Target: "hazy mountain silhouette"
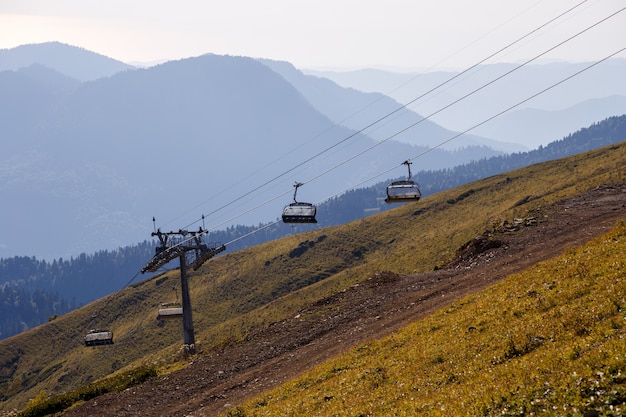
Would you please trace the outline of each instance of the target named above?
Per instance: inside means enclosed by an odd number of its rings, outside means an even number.
[[[499,77],[509,72],[513,72],[458,103],[433,116],[431,120],[449,129],[463,131],[544,89],[584,69],[591,63],[560,63],[526,65],[517,69],[518,64],[501,64],[481,65],[461,75],[457,72],[443,71],[423,73],[400,73],[371,69],[343,72],[302,70],[307,74],[328,78],[340,85],[366,92],[380,92],[402,103],[408,103],[453,78],[453,80],[417,101],[412,107],[420,114],[428,115]],[[514,142],[531,147],[537,147],[539,139],[544,145],[567,133],[581,128],[595,121],[624,113],[623,100],[614,96],[626,97],[626,86],[623,75],[626,71],[626,59],[614,57],[569,79],[562,84],[470,132],[478,135],[505,142]],[[544,117],[529,123],[529,113],[534,112],[552,112]],[[582,107],[575,106],[586,102],[590,103],[585,111],[581,111]],[[533,136],[545,126],[546,130],[538,137]]]
[[[562,137],[584,126],[602,119],[608,115],[619,115],[626,114],[626,96],[615,95],[607,97],[587,100],[562,110],[542,110],[529,108],[506,114],[477,129],[475,131],[488,137],[506,137],[515,142],[525,143],[534,148],[551,141],[557,137]]]
[[[36,63],[47,67],[81,81],[88,81],[110,76],[124,70],[133,69],[132,66],[105,56],[80,48],[57,42],[49,42],[38,44],[28,44],[9,49],[0,49],[0,71],[9,70],[16,70]]]
[[[350,88],[343,88],[326,78],[306,75],[289,63],[269,60],[261,61],[280,74],[296,88],[321,112],[327,116],[334,122],[358,131],[366,128],[364,133],[377,140],[383,140],[391,136],[396,141],[418,146],[435,147],[457,135],[457,133],[444,128],[405,107],[391,98],[380,93],[366,93]],[[473,135],[463,134],[443,146],[444,149],[455,149],[473,146],[487,146],[493,149],[505,152],[516,152],[528,149],[518,144],[500,142]],[[370,128],[371,123],[379,120],[383,121]],[[406,127],[416,125],[408,131],[403,131]]]
[[[252,224],[277,219],[283,206],[291,201],[294,181],[306,182],[298,194],[300,201],[320,202],[387,170],[389,178],[406,174],[400,162],[427,149],[390,140],[359,156],[355,156],[376,145],[373,139],[336,124],[312,105],[307,98],[276,72],[256,60],[242,57],[206,55],[145,68],[122,71],[111,76],[78,84],[42,67],[0,72],[0,83],[7,94],[0,95],[0,108],[12,110],[10,116],[15,122],[0,126],[3,137],[10,138],[10,149],[0,158],[0,199],[9,202],[0,223],[0,257],[23,255],[49,258],[115,248],[149,239],[154,215],[159,227],[176,229],[197,224],[202,214],[207,214],[207,227],[225,227],[231,223]],[[500,153],[485,147],[475,147],[457,153],[434,149],[420,164],[419,169],[439,169]]]

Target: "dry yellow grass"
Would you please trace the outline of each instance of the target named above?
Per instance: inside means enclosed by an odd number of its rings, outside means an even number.
[[[559,257],[512,276],[480,293],[463,299],[383,340],[362,345],[279,388],[229,412],[230,416],[338,416],[423,416],[580,415],[585,411],[594,410],[606,415],[625,415],[626,406],[626,222],[621,222],[613,231]]]

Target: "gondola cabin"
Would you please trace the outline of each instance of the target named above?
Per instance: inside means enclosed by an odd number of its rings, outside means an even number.
[[[405,180],[396,181],[387,186],[386,190],[387,196],[384,202],[390,203],[403,202],[416,201],[421,198],[421,191],[419,187],[415,182],[411,180],[412,175],[410,165],[413,163],[406,159],[402,164],[407,166],[408,170],[408,178]]]
[[[158,309],[157,318],[158,320],[178,318],[183,316],[183,311],[182,307],[164,307],[166,308],[162,308]]]
[[[310,203],[303,202],[299,202],[296,200],[297,188],[304,184],[296,182],[294,185],[295,189],[293,199],[295,201],[284,208],[282,214],[282,219],[284,223],[296,223],[300,224],[305,223],[317,223],[316,217],[316,206]]]
[[[385,201],[388,203],[403,202],[414,201],[418,201],[421,197],[421,192],[419,186],[415,182],[408,180],[403,180],[401,181],[396,181],[389,185],[386,190],[387,194]]]
[[[106,345],[113,344],[113,334],[111,331],[107,330],[93,329],[85,336],[84,340],[85,346],[91,346]]]
[[[316,217],[316,208],[313,204],[309,203],[299,202],[294,202],[285,207],[282,214],[282,219],[284,223],[317,223]]]

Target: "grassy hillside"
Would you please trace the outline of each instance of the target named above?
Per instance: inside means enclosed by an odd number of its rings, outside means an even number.
[[[212,259],[191,276],[190,282],[197,346],[201,354],[240,341],[251,330],[290,316],[308,303],[347,288],[379,271],[388,270],[401,274],[429,271],[450,261],[459,247],[482,231],[506,219],[523,216],[530,210],[579,193],[600,184],[625,181],[626,142],[607,148],[510,172],[431,196],[418,202],[338,227],[326,228],[292,236]],[[32,398],[44,391],[49,395],[59,395],[109,375],[143,365],[157,367],[161,373],[184,365],[187,358],[178,353],[182,343],[182,325],[178,322],[160,322],[156,320],[156,309],[161,302],[175,301],[174,287],[179,286],[178,271],[169,271],[163,275],[138,283],[32,330],[0,342],[0,406],[3,410],[20,409]],[[109,328],[114,332],[115,345],[85,349],[83,335],[94,327]]]
[[[469,296],[383,340],[364,344],[273,391],[228,412],[229,416],[392,416],[432,415],[444,416],[580,415],[594,411],[607,415],[620,416],[626,414],[626,242],[626,221],[622,221],[609,233],[563,255],[515,275],[477,294]]]

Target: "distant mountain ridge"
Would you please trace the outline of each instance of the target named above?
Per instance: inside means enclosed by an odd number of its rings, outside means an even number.
[[[342,86],[365,92],[378,92],[388,95],[400,103],[407,103],[428,92],[423,98],[410,107],[420,114],[430,114],[508,72],[515,71],[442,112],[433,116],[431,120],[449,129],[462,131],[557,82],[577,73],[591,63],[558,63],[525,65],[519,68],[519,64],[497,64],[481,65],[464,73],[460,71],[445,71],[400,73],[371,69],[344,72],[332,71],[301,70],[306,74],[327,78]],[[626,58],[613,58],[575,76],[557,87],[511,111],[471,130],[474,134],[504,142],[513,142],[533,148],[549,142],[604,118],[624,114],[624,100],[626,96],[626,86],[623,75],[626,71]],[[529,120],[529,113],[537,115],[540,120]]]
[[[415,161],[414,172],[445,169],[504,153],[487,146],[472,146],[452,151],[438,145],[457,134],[404,109],[385,118],[401,105],[380,94],[365,94],[301,72],[288,63],[209,54],[139,69],[117,63],[97,54],[56,43],[29,46],[23,50],[36,51],[42,48],[69,50],[75,55],[113,64],[111,75],[83,82],[45,64],[50,54],[24,61],[21,69],[0,71],[0,133],[5,139],[0,160],[0,199],[11,202],[6,215],[0,219],[0,257],[28,255],[51,259],[129,246],[148,238],[152,230],[151,217],[156,216],[159,226],[175,228],[197,223],[202,214],[207,214],[207,227],[218,230],[236,224],[260,224],[277,219],[284,205],[291,201],[293,182],[307,182],[297,195],[304,201],[319,203],[356,186],[369,186],[383,179],[374,177],[385,171],[390,178],[406,174],[399,163],[420,154],[428,156]],[[463,135],[449,145],[472,143],[473,135]],[[42,239],[31,239],[44,224],[48,232]],[[376,126],[364,128],[385,116]],[[0,64],[8,54],[2,50]]]
[[[0,220],[0,257],[23,255],[49,258],[68,257],[137,243],[150,236],[152,215],[157,217],[159,226],[177,228],[198,221],[202,214],[210,213],[207,227],[226,227],[239,216],[238,223],[256,224],[278,218],[284,204],[290,202],[293,182],[310,182],[299,193],[300,198],[317,203],[362,181],[427,149],[423,146],[415,146],[391,140],[379,145],[370,138],[333,122],[282,76],[255,59],[208,54],[141,69],[116,66],[116,74],[84,82],[73,82],[48,67],[31,64],[21,69],[0,71],[0,109],[6,109],[7,123],[0,126],[1,137],[9,138],[6,151],[0,157],[0,199],[11,202],[7,215]],[[435,148],[419,167],[423,169],[449,167],[502,153],[486,147],[472,147],[457,153]],[[29,239],[43,224],[48,231],[44,239]]]
[[[416,146],[440,147],[450,150],[466,148],[472,146],[487,146],[492,149],[508,153],[529,150],[525,147],[517,144],[491,140],[469,134],[463,134],[450,143],[440,144],[455,136],[456,132],[444,128],[414,112],[392,99],[380,93],[364,93],[351,88],[343,88],[328,79],[306,75],[287,62],[260,60],[281,75],[297,89],[320,111],[336,123],[357,131],[364,129],[364,133],[376,140],[384,140],[390,136],[396,141]],[[406,131],[402,130],[414,125],[412,129]],[[369,126],[378,121],[382,121],[374,126]]]
[[[90,81],[111,76],[122,71],[134,69],[134,67],[117,60],[80,48],[58,42],[48,42],[39,44],[28,44],[9,49],[0,49],[0,71],[15,71],[33,64],[40,64],[80,81]]]
[[[476,129],[477,133],[490,137],[506,137],[513,141],[520,143],[525,142],[534,148],[550,142],[554,137],[563,137],[574,131],[610,115],[620,116],[626,113],[626,95],[613,95],[607,97],[590,99],[576,104],[568,108],[560,110],[544,110],[528,108],[505,114],[489,123]]]

